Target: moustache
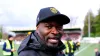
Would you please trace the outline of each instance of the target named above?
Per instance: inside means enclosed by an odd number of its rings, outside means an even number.
[[[57,40],[61,39],[62,35],[63,34],[57,34],[52,37],[48,37],[48,39],[57,39]]]

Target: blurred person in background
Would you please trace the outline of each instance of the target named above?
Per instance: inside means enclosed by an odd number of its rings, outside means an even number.
[[[64,51],[65,54],[69,56],[74,56],[74,53],[76,49],[76,45],[69,36],[68,38],[67,36],[66,41],[64,41],[64,43],[66,47],[66,49]]]
[[[99,52],[98,48],[96,48],[94,49],[95,53],[95,56],[100,56],[100,52]]]
[[[80,44],[80,42],[78,42],[74,43],[76,44],[76,49],[79,50]]]
[[[29,32],[28,31],[27,36],[31,34],[31,32]]]
[[[16,51],[14,47],[14,41],[13,43],[14,39],[15,36],[11,34],[8,34],[8,39],[4,42],[3,47],[3,55],[6,56],[14,56],[14,52]]]
[[[62,53],[63,49],[65,49],[65,45],[61,42],[61,38],[63,33],[63,25],[67,24],[71,21],[70,20],[67,16],[60,13],[56,8],[52,7],[45,7],[47,8],[42,8],[39,13],[37,17],[37,21],[36,26],[37,27],[35,32],[34,30],[26,39],[24,39],[20,46],[18,50],[18,55],[21,56],[64,56],[64,53]]]

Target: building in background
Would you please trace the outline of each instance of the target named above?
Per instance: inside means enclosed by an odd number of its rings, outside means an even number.
[[[62,39],[66,39],[67,37],[71,37],[74,42],[77,42],[78,41],[79,43],[82,37],[82,30],[79,28],[70,28],[68,29],[62,29],[64,30],[64,34],[62,38]],[[9,30],[16,33],[16,40],[19,40],[20,41],[27,37],[29,33],[30,33],[36,29],[12,29],[14,30]]]
[[[68,29],[64,29],[64,34],[62,38],[63,39],[67,39],[65,38],[70,37],[76,44],[76,42],[80,42],[80,41],[82,38],[82,30],[79,28],[70,28]]]

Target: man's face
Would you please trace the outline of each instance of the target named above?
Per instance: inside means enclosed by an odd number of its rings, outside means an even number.
[[[61,39],[63,31],[63,25],[59,25],[58,23],[54,22],[44,22],[40,23],[37,27],[37,30],[39,35],[44,42],[45,42],[47,46],[52,47],[57,47],[60,39]]]
[[[14,40],[14,37],[10,37],[9,40],[12,41]]]

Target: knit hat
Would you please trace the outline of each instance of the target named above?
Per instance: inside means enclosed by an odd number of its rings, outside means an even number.
[[[8,37],[9,38],[13,37],[13,36],[9,34]]]
[[[47,8],[42,8],[39,12],[37,17],[37,21],[36,26],[41,22],[44,21],[51,21],[49,20],[54,21],[55,21],[60,24],[64,24],[62,25],[67,24],[71,21],[70,20],[66,15],[60,13],[56,8],[52,7],[45,7]]]
[[[15,37],[17,35],[13,32],[9,32],[8,34],[8,38]]]

